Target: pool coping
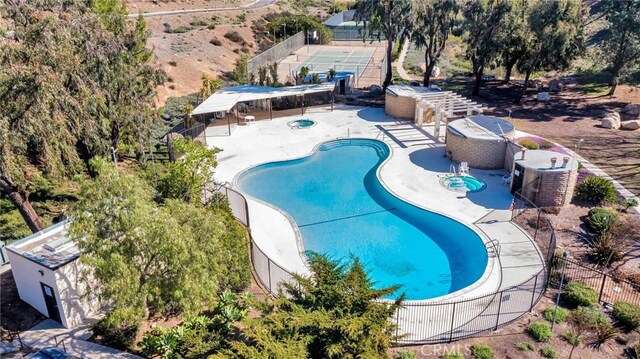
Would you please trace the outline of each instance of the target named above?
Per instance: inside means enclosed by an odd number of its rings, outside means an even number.
[[[460,219],[455,218],[439,210],[427,208],[401,196],[390,188],[383,178],[381,172],[386,164],[393,158],[395,152],[389,144],[376,138],[362,137],[339,137],[334,139],[322,141],[314,145],[311,151],[303,155],[281,160],[264,162],[249,166],[241,170],[234,175],[231,184],[235,190],[239,191],[246,198],[266,206],[282,214],[291,226],[294,232],[298,253],[306,269],[309,270],[301,234],[298,226],[295,221],[287,212],[276,206],[256,198],[242,191],[238,183],[239,177],[246,172],[257,167],[270,163],[278,163],[294,161],[306,158],[318,152],[319,148],[326,143],[341,141],[360,140],[375,141],[383,144],[388,149],[389,154],[379,165],[376,171],[376,177],[386,191],[396,198],[417,208],[437,214],[459,223],[470,229],[480,238],[484,245],[487,257],[487,263],[481,277],[471,284],[459,290],[437,297],[425,299],[405,300],[411,304],[433,304],[461,297],[477,289],[486,283],[496,268],[496,257],[499,266],[496,274],[500,276],[497,286],[486,292],[477,293],[474,297],[489,295],[498,291],[502,285],[502,267],[499,253],[492,257],[486,249],[490,239],[485,232],[474,223],[470,224]],[[271,260],[276,264],[284,269],[290,267]],[[383,301],[394,302],[390,299],[381,299]],[[471,298],[460,298],[466,300]]]

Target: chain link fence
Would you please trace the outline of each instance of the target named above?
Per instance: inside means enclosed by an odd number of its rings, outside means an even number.
[[[246,72],[249,77],[251,73],[257,74],[259,68],[271,65],[278,62],[295,53],[305,45],[305,32],[301,31],[277,44],[265,51],[248,60],[247,65]]]

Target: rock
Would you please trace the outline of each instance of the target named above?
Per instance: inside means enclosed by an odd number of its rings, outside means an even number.
[[[4,35],[5,38],[8,39],[12,40],[16,40],[16,35],[15,31],[11,30],[12,31],[6,31]]]
[[[431,76],[435,77],[439,76],[441,72],[440,68],[437,65],[433,67],[431,74]]]
[[[420,73],[424,73],[426,70],[426,63],[422,62],[423,63],[418,64],[413,67],[414,70],[420,72]]]
[[[615,112],[610,113],[607,117],[613,117],[617,119],[619,122],[621,118],[619,113],[614,111]]]
[[[630,115],[640,115],[640,104],[629,104],[621,111],[623,112]]]
[[[613,117],[607,117],[603,119],[602,120],[601,125],[603,128],[612,129],[616,129],[620,128],[620,120]]]
[[[621,128],[627,130],[636,130],[640,128],[640,120],[633,120],[629,121],[626,121],[621,123]]]
[[[537,94],[537,100],[541,102],[548,102],[550,99],[550,94],[547,92],[541,92]]]
[[[561,80],[553,79],[555,80],[551,80],[549,84],[549,91],[552,92],[559,92],[563,91],[563,86],[562,82],[559,81]]]
[[[543,87],[542,82],[543,81],[537,80],[530,80],[528,84],[528,88],[532,88],[539,89]]]

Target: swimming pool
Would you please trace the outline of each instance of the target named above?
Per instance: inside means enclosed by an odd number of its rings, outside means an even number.
[[[380,182],[377,175],[378,168],[391,153],[387,145],[377,140],[352,139],[325,142],[317,147],[315,152],[304,158],[280,162],[271,162],[248,169],[239,175],[236,183],[241,190],[250,196],[279,208],[291,216],[299,229],[304,249],[326,254],[336,259],[348,259],[350,255],[358,256],[378,287],[400,284],[409,300],[429,299],[455,292],[472,284],[482,277],[488,262],[487,252],[481,238],[468,227],[448,217],[421,209],[399,199],[387,191]]]

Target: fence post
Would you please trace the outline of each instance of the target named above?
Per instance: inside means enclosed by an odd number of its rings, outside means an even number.
[[[450,342],[452,341],[454,326],[456,310],[456,302],[453,303],[452,315],[450,332],[449,341]]]
[[[396,341],[398,337],[399,339],[399,312],[400,308],[397,308],[396,311]]]
[[[534,234],[534,241],[537,238],[538,228],[540,225],[541,210],[538,208],[537,210],[538,214],[537,223],[536,221],[536,226]]]
[[[607,275],[608,274],[602,273],[603,275],[603,279],[600,287],[600,291],[598,301],[599,303],[602,302],[603,293],[605,284],[606,283]]]
[[[502,292],[501,290],[500,295],[498,310],[496,320],[496,325],[495,323],[494,331],[498,329],[500,313],[501,312],[501,308],[503,296],[503,290]]]
[[[533,290],[532,295],[531,303],[529,312],[533,310],[534,302],[536,294],[537,287],[538,275],[535,276],[535,277]]]
[[[264,253],[262,254],[266,256],[264,257],[267,257],[268,271],[268,278],[269,290],[272,294],[273,293],[271,281],[271,261]]]

